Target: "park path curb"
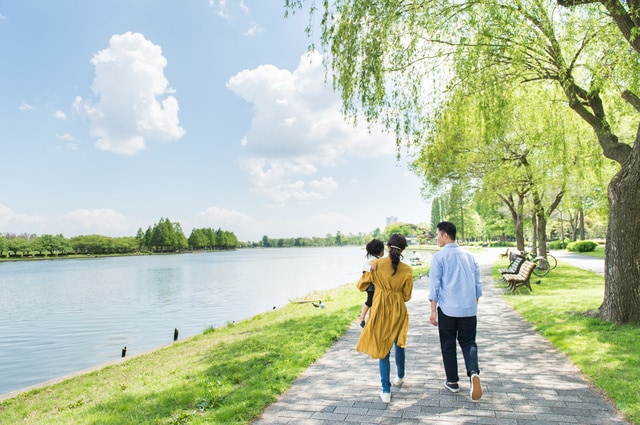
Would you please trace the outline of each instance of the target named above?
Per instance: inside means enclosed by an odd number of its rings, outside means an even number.
[[[256,425],[290,424],[303,425],[359,424],[433,424],[437,425],[488,424],[512,425],[543,424],[629,424],[606,398],[590,385],[577,368],[538,333],[501,299],[502,289],[496,287],[491,277],[491,268],[498,256],[498,250],[489,249],[475,255],[481,266],[484,294],[479,303],[477,339],[484,395],[478,403],[470,400],[468,383],[462,380],[460,394],[452,394],[443,387],[444,377],[437,331],[428,321],[427,278],[415,281],[413,299],[409,302],[410,326],[406,356],[406,377],[402,387],[392,387],[392,401],[385,405],[379,397],[380,386],[377,361],[354,350],[361,329],[355,322],[341,339],[321,358],[307,369],[277,401],[266,408],[262,415],[252,423]],[[464,363],[459,352],[459,370],[464,371]]]

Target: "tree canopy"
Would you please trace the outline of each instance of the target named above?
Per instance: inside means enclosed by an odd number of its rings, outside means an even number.
[[[523,196],[534,205],[533,216],[543,228],[547,219],[558,206],[571,179],[567,167],[573,158],[583,158],[597,146],[604,157],[617,163],[618,171],[608,186],[609,212],[606,252],[605,296],[600,312],[602,318],[620,323],[640,321],[640,266],[635,258],[640,246],[640,136],[631,123],[638,124],[640,77],[640,19],[640,6],[633,2],[566,0],[537,0],[511,1],[501,0],[439,1],[387,0],[368,2],[356,0],[336,0],[324,3],[320,11],[312,1],[311,14],[320,14],[321,42],[334,86],[340,91],[346,116],[383,124],[396,135],[397,146],[420,147],[425,160],[425,148],[432,148],[441,137],[444,141],[433,158],[449,161],[455,154],[477,158],[470,147],[492,146],[496,155],[504,154],[504,144],[525,140],[530,147],[516,150],[521,156],[525,151],[528,168],[520,169],[522,177],[535,185],[525,192],[512,191],[504,197]],[[512,93],[521,89],[518,105],[530,112],[527,121],[515,119],[513,115],[502,116],[502,92]],[[434,172],[437,178],[465,178],[478,162],[468,161],[457,175],[432,168],[424,178],[428,185]],[[584,132],[577,138],[565,125],[576,117],[590,130],[591,138]],[[560,166],[547,169],[549,163],[535,159],[550,154],[545,145],[551,145]],[[295,11],[307,2],[303,0],[285,0],[287,11]],[[494,173],[489,183],[500,185],[505,176]],[[465,113],[480,113],[484,119],[471,118],[471,126]],[[549,108],[557,108],[556,119],[542,112]],[[549,92],[562,94],[550,102]],[[535,113],[547,119],[537,121]],[[483,177],[491,171],[481,170]]]

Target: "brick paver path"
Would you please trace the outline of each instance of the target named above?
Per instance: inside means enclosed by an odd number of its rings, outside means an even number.
[[[320,359],[306,370],[277,402],[269,406],[253,424],[259,425],[270,424],[322,425],[339,424],[487,424],[514,425],[537,424],[628,424],[608,401],[585,380],[580,371],[556,350],[500,298],[501,289],[495,287],[490,275],[492,266],[498,255],[498,250],[488,250],[476,256],[483,274],[484,294],[479,303],[478,341],[482,384],[485,393],[479,402],[471,402],[467,380],[461,381],[461,393],[452,394],[443,387],[444,377],[437,331],[428,321],[427,279],[416,280],[413,298],[408,304],[411,322],[406,358],[406,377],[402,387],[392,387],[392,401],[388,404],[382,403],[379,397],[380,386],[377,361],[353,349],[361,329],[355,322],[343,337]],[[459,351],[459,368],[463,377],[464,365]]]

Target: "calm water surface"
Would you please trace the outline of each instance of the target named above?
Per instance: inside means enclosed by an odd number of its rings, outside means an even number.
[[[337,248],[306,248],[248,249],[229,252],[150,256],[8,262],[0,263],[0,395],[120,358],[122,347],[127,346],[127,356],[140,353],[172,342],[175,327],[181,339],[200,333],[209,326],[218,327],[285,305],[290,298],[303,296],[315,290],[329,289],[358,279],[364,258],[364,250],[357,247]]]

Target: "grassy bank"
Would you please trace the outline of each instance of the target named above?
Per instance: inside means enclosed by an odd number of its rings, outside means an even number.
[[[350,284],[333,290],[310,295],[308,299],[323,299],[325,309],[313,307],[311,303],[301,304],[292,303],[280,309],[263,314],[246,321],[209,331],[190,339],[94,372],[76,377],[58,384],[19,395],[0,403],[0,423],[5,424],[91,424],[188,424],[212,423],[244,424],[261,412],[265,405],[275,400],[278,394],[285,390],[305,368],[324,353],[343,334],[359,313],[365,298]]]
[[[513,295],[505,295],[504,299],[511,305],[559,350],[569,356],[572,362],[577,365],[595,386],[602,390],[633,423],[640,424],[640,392],[636,389],[640,379],[640,325],[628,325],[620,326],[599,320],[594,314],[603,300],[604,286],[604,278],[594,273],[569,266],[559,261],[558,267],[541,280],[541,285],[533,285],[533,292],[529,292],[526,288],[521,288]],[[500,275],[497,269],[506,267],[508,262],[500,259],[494,269],[494,276],[498,280]]]

